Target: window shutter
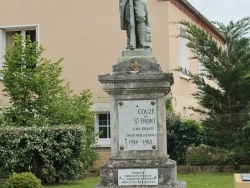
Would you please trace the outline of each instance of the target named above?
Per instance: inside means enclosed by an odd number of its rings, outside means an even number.
[[[2,69],[3,64],[4,60],[5,48],[6,44],[5,43],[5,33],[3,29],[0,29],[0,69]]]
[[[179,50],[180,50],[179,53],[179,66],[188,71],[189,69],[189,50],[187,46],[188,40],[188,39],[181,37],[180,36],[179,43],[180,41],[179,47],[180,45]],[[183,34],[181,33],[185,31],[183,29],[180,25],[180,34]]]

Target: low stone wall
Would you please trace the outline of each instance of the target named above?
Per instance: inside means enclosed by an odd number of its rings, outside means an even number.
[[[244,165],[236,166],[228,165],[224,165],[222,166],[178,166],[177,169],[178,173],[182,174],[197,173],[204,173],[224,172],[241,173],[243,173],[250,172],[250,165]]]
[[[7,179],[7,177],[0,177],[0,185],[5,183]]]
[[[210,173],[217,172],[223,172],[242,173],[250,173],[250,165],[246,165],[234,166],[227,165],[223,166],[177,166],[177,169],[178,173],[183,174],[195,173],[199,173],[208,172],[206,173],[212,172]],[[111,151],[109,147],[105,148],[97,148],[95,149],[96,151],[99,155],[98,159],[95,162],[91,170],[91,174],[93,175],[97,175],[98,177],[99,173],[100,167],[107,163],[110,157],[110,155]]]
[[[94,174],[99,175],[100,167],[101,167],[108,162],[111,154],[111,150],[110,147],[105,148],[105,147],[100,148],[102,147],[98,148],[95,149],[95,150],[98,154],[99,155],[98,158],[93,165],[91,170],[90,170],[92,174]]]

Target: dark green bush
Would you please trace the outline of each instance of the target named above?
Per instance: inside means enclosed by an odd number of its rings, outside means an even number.
[[[207,142],[207,138],[203,126],[199,123],[193,120],[183,119],[178,115],[174,114],[176,113],[170,112],[172,113],[167,113],[166,119],[167,119],[166,125],[167,127],[167,143],[168,155],[169,153],[171,159],[176,160],[178,164],[186,164],[186,149],[190,146],[196,146],[202,143],[206,143]]]
[[[41,182],[42,181],[35,176],[35,175],[30,172],[22,172],[24,173],[16,174],[12,175],[7,181],[5,185],[3,186],[6,188],[42,188]]]
[[[240,126],[234,135],[233,139],[234,141],[234,145],[225,155],[225,160],[224,158],[225,163],[233,165],[250,165],[250,125],[250,121],[247,121],[241,128]]]
[[[215,165],[222,164],[223,162],[224,156],[224,152],[225,154],[226,150],[208,146],[203,144],[198,145],[200,146],[194,147],[188,147],[186,154],[187,160],[186,158],[187,165],[201,166],[208,165]]]
[[[10,127],[0,128],[0,171],[7,173],[15,172],[16,173],[27,172],[29,171],[33,173],[44,182],[48,182],[66,180],[74,180],[83,176],[88,168],[96,158],[96,154],[90,146],[89,136],[83,136],[86,135],[86,129],[81,126],[58,126],[54,127],[42,127],[18,128]]]
[[[238,142],[245,142],[245,141],[241,139],[245,139],[242,134],[244,134],[247,132],[243,130],[246,129],[247,122],[250,120],[250,117],[248,113],[241,113],[237,114],[214,114],[207,118],[203,121],[203,125],[207,128],[207,132],[209,136],[215,145],[219,147],[224,148],[230,149],[234,147],[238,147],[240,143]],[[247,135],[246,138],[248,138]]]

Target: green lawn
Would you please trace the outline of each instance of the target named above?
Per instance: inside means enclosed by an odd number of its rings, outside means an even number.
[[[186,181],[187,185],[187,188],[233,188],[234,186],[234,177],[233,173],[202,173],[198,174],[184,174],[178,175],[178,179],[184,181]]]
[[[61,188],[92,188],[96,187],[99,183],[99,177],[91,177],[81,180],[79,180],[74,182],[64,183],[66,184],[55,185],[43,186],[43,188],[58,188],[56,187]]]
[[[184,174],[178,175],[178,180],[186,181],[187,185],[187,188],[232,188],[234,187],[233,180],[233,173],[200,173],[198,174]],[[99,177],[88,177],[88,178],[81,180],[80,180],[73,182],[66,183],[58,185],[51,185],[43,186],[43,188],[92,188],[96,187],[99,183]],[[0,184],[0,188],[3,186],[1,185]]]
[[[202,173],[198,174],[186,174],[178,175],[178,179],[184,181],[186,181],[187,185],[187,188],[233,188],[233,173]],[[68,183],[60,185],[58,185],[42,186],[45,188],[56,188],[54,187],[63,188],[92,188],[96,187],[99,183],[99,177],[90,177],[83,180],[80,180],[72,183]]]

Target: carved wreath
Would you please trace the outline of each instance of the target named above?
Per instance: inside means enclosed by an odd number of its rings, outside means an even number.
[[[139,59],[135,58],[131,60],[130,71],[140,71],[142,69],[142,65],[140,64]]]

